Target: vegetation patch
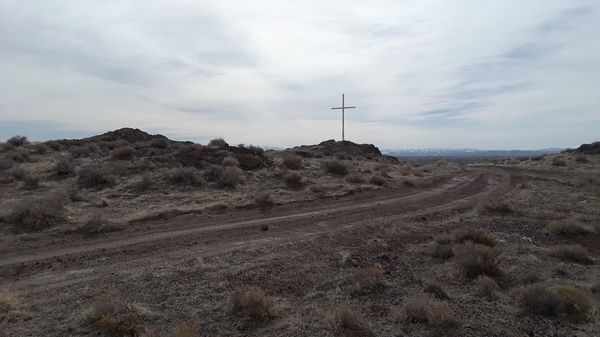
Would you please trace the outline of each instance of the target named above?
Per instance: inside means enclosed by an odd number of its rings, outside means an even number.
[[[274,300],[269,296],[267,296],[263,290],[257,287],[239,287],[231,295],[230,299],[232,312],[235,313],[240,314],[255,321],[269,321],[273,316],[273,312]]]
[[[502,271],[499,266],[501,261],[499,249],[480,244],[472,243],[467,243],[463,244],[456,244],[453,249],[454,259],[457,264],[463,269],[468,276],[472,277],[476,277],[480,275],[485,275],[493,277],[500,276],[502,275]]]

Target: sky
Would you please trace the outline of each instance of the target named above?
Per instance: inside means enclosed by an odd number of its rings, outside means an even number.
[[[128,126],[166,135],[173,139],[205,142],[216,137],[224,137],[228,142],[283,147],[341,138],[341,111],[329,109],[341,104],[341,93],[346,93],[346,104],[358,107],[346,112],[346,139],[390,149],[429,148],[530,149],[574,146],[600,139],[600,2],[596,0],[517,0],[493,1],[471,0],[318,1],[142,0],[38,0],[0,0],[0,140],[20,133],[34,140],[84,137]]]

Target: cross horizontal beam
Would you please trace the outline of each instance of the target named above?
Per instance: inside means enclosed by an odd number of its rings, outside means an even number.
[[[339,107],[331,108],[332,110],[339,109],[346,109],[357,108],[354,106],[347,107],[347,106],[345,107]]]

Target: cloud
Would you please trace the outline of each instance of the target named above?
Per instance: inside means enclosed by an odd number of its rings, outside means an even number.
[[[35,3],[0,0],[0,122],[36,134],[50,138],[61,137],[62,128],[50,128],[48,133],[35,133],[49,121],[84,134],[128,125],[200,141],[221,135],[231,142],[281,146],[310,143],[339,136],[339,114],[328,109],[336,104],[344,91],[348,103],[359,107],[346,115],[349,139],[375,143],[383,147],[472,147],[480,144],[491,148],[563,146],[597,139],[600,74],[598,35],[599,5],[593,1],[549,2],[541,0],[500,2],[415,0],[395,1],[309,1],[297,2],[268,0],[256,2],[170,0],[84,2],[72,0],[58,0]],[[12,136],[10,127],[0,128],[0,137]]]

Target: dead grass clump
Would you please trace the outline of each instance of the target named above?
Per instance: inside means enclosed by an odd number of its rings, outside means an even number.
[[[223,168],[223,173],[218,180],[218,184],[222,187],[233,188],[237,187],[238,184],[242,184],[244,182],[244,178],[243,171],[236,167],[230,167],[232,166]]]
[[[166,177],[168,181],[172,184],[185,187],[198,186],[202,185],[202,180],[201,180],[199,171],[195,168],[191,167],[185,167],[181,168],[175,168],[168,171]]]
[[[488,299],[492,299],[496,297],[496,292],[501,289],[493,278],[484,275],[480,275],[477,279],[478,288],[476,294],[481,297],[484,297]]]
[[[385,178],[379,175],[374,175],[369,179],[369,183],[375,185],[379,186],[383,186],[386,185],[387,182],[386,182]]]
[[[223,148],[224,147],[228,147],[229,145],[223,138],[219,137],[220,138],[215,138],[209,141],[208,146]]]
[[[343,336],[359,337],[370,336],[371,334],[369,330],[367,321],[361,313],[355,310],[350,306],[346,304],[342,304],[336,308],[336,309],[331,320],[331,326],[334,331]]]
[[[456,323],[452,310],[448,304],[444,302],[438,301],[426,296],[419,296],[417,297],[409,297],[404,300],[404,308],[398,314],[396,318],[400,322],[405,324],[416,323],[426,323],[431,326],[436,327],[448,327]]]
[[[260,192],[255,196],[254,200],[256,204],[260,207],[264,207],[269,206],[273,204],[273,200],[271,195],[270,193],[265,191],[266,192]]]
[[[359,269],[352,273],[348,278],[349,280],[357,290],[364,291],[373,290],[384,286],[384,270],[379,267],[368,267]]]
[[[330,159],[323,162],[323,166],[327,173],[333,174],[335,175],[344,176],[348,173],[348,169],[346,164],[343,162],[339,160],[334,159]]]
[[[496,245],[496,241],[489,233],[484,230],[479,228],[469,227],[462,227],[454,230],[453,233],[455,242],[458,243],[470,242],[484,245],[492,247]]]
[[[223,167],[239,167],[239,163],[237,159],[233,157],[229,156],[223,159],[222,164]]]
[[[127,146],[119,147],[117,148],[112,151],[111,156],[113,159],[122,160],[128,160],[132,159],[136,151],[134,147],[130,145],[125,145]]]
[[[0,290],[0,313],[7,313],[15,309],[16,309],[16,305],[17,303],[14,297],[6,290]]]
[[[555,220],[548,223],[547,227],[548,231],[552,234],[559,235],[577,235],[584,234],[590,231],[586,227],[579,223],[572,220]]]
[[[361,175],[357,173],[354,173],[347,175],[346,178],[345,178],[347,182],[355,184],[365,183],[365,180],[362,175]]]
[[[440,299],[448,299],[450,298],[446,291],[443,289],[442,285],[438,281],[429,279],[430,280],[425,280],[423,283],[424,292],[429,293]]]
[[[587,319],[593,306],[592,301],[586,292],[570,286],[563,285],[553,286],[543,283],[537,283],[516,289],[514,292],[518,305],[525,313],[537,314],[545,316],[554,316],[562,314],[572,319],[580,320]]]
[[[56,177],[66,177],[74,174],[75,170],[75,163],[73,157],[69,155],[60,155],[55,158],[55,163],[52,169],[52,171]]]
[[[457,264],[462,267],[466,274],[471,277],[475,277],[481,275],[487,275],[493,277],[502,275],[502,272],[499,266],[500,262],[500,253],[499,249],[490,247],[485,245],[469,243],[455,245],[453,249],[454,259]]]
[[[26,136],[23,136],[17,135],[8,139],[6,142],[14,147],[17,147],[25,145],[29,143],[29,142]]]
[[[593,264],[593,261],[588,254],[587,250],[583,247],[579,245],[575,244],[567,244],[563,245],[559,245],[549,248],[549,254],[553,256],[561,259],[570,261],[582,264]]]
[[[514,211],[506,202],[500,201],[496,201],[494,202],[489,202],[483,205],[480,209],[480,213],[492,215],[509,215],[513,213]]]
[[[287,153],[282,156],[284,166],[288,168],[288,169],[297,170],[302,168],[303,164],[303,158],[300,156],[295,154],[289,153]]]
[[[237,313],[242,314],[256,321],[267,321],[273,317],[273,307],[274,303],[273,299],[265,294],[264,291],[257,287],[240,287],[233,292],[230,299],[233,313]]]
[[[18,228],[28,231],[43,229],[59,223],[65,221],[64,196],[57,193],[52,193],[40,198],[34,199],[27,199],[23,200],[17,204],[8,218],[12,222],[16,224]]]
[[[295,171],[288,171],[284,176],[284,180],[288,188],[298,188],[302,186],[302,178],[303,178],[301,174]]]
[[[454,245],[454,239],[452,235],[446,233],[438,235],[434,239],[434,241],[431,246],[431,253],[432,257],[436,258],[447,259],[453,257],[454,255],[452,250]]]
[[[562,313],[575,320],[583,320],[587,319],[593,306],[590,297],[582,290],[572,287],[564,285],[560,285],[553,288],[560,300]]]
[[[200,329],[197,323],[193,322],[186,322],[182,323],[177,323],[171,330],[169,336],[172,337],[200,337]]]
[[[138,314],[134,308],[121,300],[115,292],[111,292],[96,297],[94,302],[87,316],[89,322],[94,325],[97,329],[106,334],[113,336],[136,336],[138,332],[140,320]]]
[[[80,168],[77,172],[77,183],[80,187],[87,188],[98,188],[98,189],[111,186],[116,184],[117,178],[113,175],[108,173],[106,169],[102,169],[94,166],[89,165]]]
[[[24,168],[17,166],[10,171],[10,173],[15,180],[21,181],[29,174]]]

